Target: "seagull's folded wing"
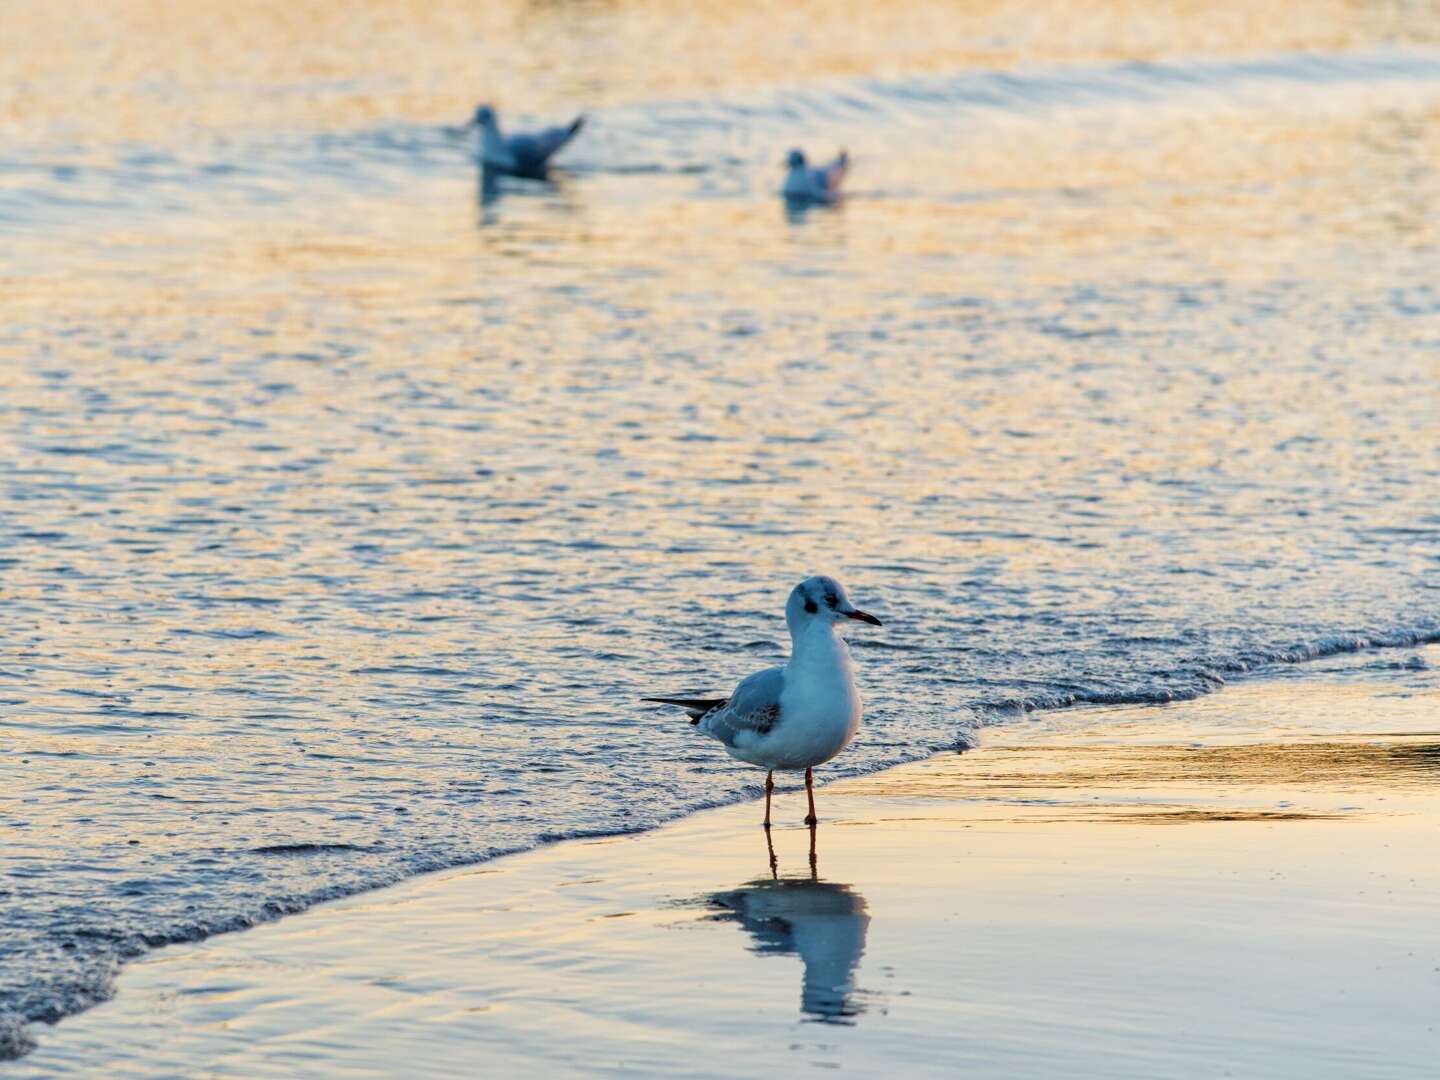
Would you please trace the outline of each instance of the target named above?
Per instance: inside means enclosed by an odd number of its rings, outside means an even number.
[[[542,166],[578,132],[583,123],[583,117],[577,117],[570,125],[555,127],[528,133],[518,133],[510,137],[508,146],[517,159],[529,165]]]
[[[704,715],[699,722],[700,729],[728,746],[745,746],[768,734],[781,718],[780,698],[784,685],[784,668],[774,667],[754,674],[741,681],[726,704]]]

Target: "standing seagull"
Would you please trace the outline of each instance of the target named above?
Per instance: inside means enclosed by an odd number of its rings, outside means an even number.
[[[781,193],[785,200],[793,204],[834,203],[840,199],[840,187],[848,169],[848,153],[842,149],[832,163],[818,167],[810,167],[803,152],[798,149],[791,149],[787,161],[788,171]]]
[[[758,672],[742,680],[729,698],[699,699],[656,697],[643,700],[684,707],[700,731],[721,741],[732,757],[767,769],[764,828],[769,829],[773,770],[804,770],[809,808],[806,824],[817,824],[813,792],[813,767],[834,758],[855,736],[863,712],[849,651],[837,628],[847,618],[879,626],[881,621],[853,606],[839,582],[828,576],[813,576],[794,587],[786,603],[786,619],[792,639],[792,652],[787,664]]]
[[[503,134],[500,130],[494,109],[488,105],[481,105],[476,110],[471,125],[481,130],[480,163],[487,171],[528,179],[543,180],[547,178],[549,159],[576,135],[584,123],[584,116],[578,116],[567,126],[555,127],[528,133]]]

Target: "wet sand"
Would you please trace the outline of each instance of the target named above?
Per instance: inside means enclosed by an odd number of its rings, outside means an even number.
[[[1279,680],[1245,685],[1201,702],[1161,709],[1109,709],[990,731],[980,747],[822,788],[813,862],[801,791],[778,794],[773,873],[755,802],[702,813],[649,834],[572,841],[339,902],[245,933],[161,951],[125,970],[113,1001],[38,1034],[39,1049],[7,1067],[20,1076],[348,1077],[518,1075],[772,1076],[843,1071],[851,1075],[1374,1077],[1431,1076],[1440,1046],[1440,737],[1436,694]]]

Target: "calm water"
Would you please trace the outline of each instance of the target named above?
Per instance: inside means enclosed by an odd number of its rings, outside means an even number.
[[[669,714],[634,703],[644,691],[717,691],[784,654],[784,595],[812,569],[836,572],[885,630],[853,635],[869,709],[862,737],[830,771],[862,771],[957,743],[975,726],[1085,700],[1157,702],[1204,692],[1254,668],[1341,650],[1440,638],[1440,18],[1412,5],[1309,5],[1303,19],[1215,4],[1181,17],[1125,3],[916,10],[898,27],[875,13],[654,5],[568,5],[254,4],[225,23],[134,0],[94,11],[62,1],[6,15],[6,35],[27,43],[0,58],[0,588],[8,630],[0,650],[1,1044],[22,1046],[18,1018],[54,1018],[104,997],[117,959],[430,869],[579,833],[635,829],[755,790],[755,779]],[[591,115],[559,181],[478,200],[468,141],[448,131],[484,94],[514,120]],[[843,208],[787,218],[775,197],[786,149],[851,150],[854,196]]]

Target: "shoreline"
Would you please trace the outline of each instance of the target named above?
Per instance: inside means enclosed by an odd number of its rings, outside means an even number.
[[[1227,702],[1249,685],[1275,679],[1297,679],[1307,681],[1356,668],[1383,667],[1410,674],[1440,667],[1440,637],[1429,630],[1332,634],[1282,650],[1269,650],[1253,662],[1262,666],[1256,669],[1237,659],[1222,667],[1225,671],[1242,673],[1238,680],[1192,696],[1178,697],[1140,695],[1115,702],[1077,698],[1070,702],[1024,707],[1017,716],[1002,720],[994,713],[990,723],[962,731],[948,746],[931,749],[931,754],[971,750],[982,733],[1008,731],[1011,724],[1027,730],[1084,728],[1109,716],[1201,705],[1216,695]],[[637,827],[618,826],[578,832],[540,833],[534,843],[450,861],[359,885],[326,883],[312,891],[273,897],[262,906],[216,922],[212,919],[151,935],[139,951],[123,951],[108,974],[87,979],[81,987],[66,989],[85,998],[83,1005],[70,1000],[58,1020],[21,1022],[15,1012],[0,1012],[0,1065],[24,1056],[35,1045],[32,1035],[105,1003],[114,994],[114,984],[128,965],[152,955],[154,950],[201,943],[222,935],[243,932],[326,905],[398,886],[419,876],[459,870],[525,854],[556,844],[639,835],[670,825],[696,813],[742,805],[763,789],[757,777],[751,784],[727,790],[719,799],[687,809],[667,820]],[[903,767],[925,759],[915,756],[829,781],[829,785]],[[327,848],[324,843],[278,844],[271,850],[288,854]],[[1383,661],[1379,658],[1396,649],[1415,650],[1404,662]],[[785,778],[777,791],[802,790],[799,778]]]
[[[1440,872],[1417,871],[1440,838],[1440,739],[1435,689],[1398,693],[1392,679],[1347,680],[1330,677],[1260,681],[1182,707],[1094,709],[1086,723],[986,729],[980,746],[820,787],[814,874],[801,794],[777,794],[773,876],[755,802],[700,812],[649,832],[559,843],[348,898],[249,931],[158,951],[125,967],[113,1000],[36,1034],[38,1049],[8,1066],[18,1075],[218,1076],[461,1075],[477,1066],[560,1075],[760,1075],[784,1069],[879,1071],[886,1067],[1013,1076],[1074,1075],[1420,1075],[1440,1041],[1431,1018],[1440,1004],[1440,933],[1430,917]]]

